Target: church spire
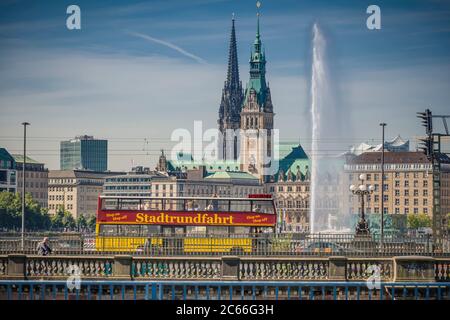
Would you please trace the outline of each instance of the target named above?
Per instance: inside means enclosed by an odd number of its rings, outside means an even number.
[[[233,13],[228,56],[228,60],[227,75],[222,92],[222,97],[219,112],[219,117],[218,121],[219,129],[224,135],[227,129],[237,130],[240,126],[240,114],[242,106],[243,96],[242,84],[239,77],[239,72],[237,50],[237,46],[235,26],[235,19]],[[236,159],[237,154],[235,142],[227,141],[224,137],[222,155],[230,153],[225,150],[229,147],[232,151],[232,158]]]
[[[228,61],[227,82],[227,86],[234,89],[238,88],[240,83],[239,76],[238,60],[237,51],[236,39],[235,28],[235,19],[233,13],[232,20],[232,26],[231,30],[229,50]]]

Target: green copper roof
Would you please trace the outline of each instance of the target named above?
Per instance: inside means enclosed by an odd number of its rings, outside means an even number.
[[[310,161],[308,157],[303,149],[300,144],[280,143],[279,148],[279,159],[278,163],[279,167],[277,174],[275,176],[276,181],[282,172],[285,180],[287,177],[287,175],[290,170],[294,179],[295,179],[299,169],[302,176],[301,178],[304,179],[311,167],[310,165]]]
[[[15,167],[15,163],[14,165],[15,160],[14,159],[8,151],[4,148],[0,148],[0,160],[5,161],[5,162],[8,161],[13,162],[13,167]],[[5,167],[6,169],[6,166]]]
[[[176,171],[180,170],[183,171],[197,169],[201,166],[205,166],[207,172],[226,171],[240,171],[240,164],[237,162],[232,160],[226,161],[215,161],[214,163],[210,163],[202,161],[197,161],[186,159],[188,160],[168,160],[168,171]]]
[[[215,172],[207,176],[205,179],[237,179],[254,180],[258,181],[259,179],[249,173],[240,171],[239,172],[227,171],[223,171],[219,172]]]
[[[24,159],[23,155],[15,154],[12,155],[14,159],[17,163],[23,163],[23,159]],[[27,163],[36,164],[44,164],[26,156],[26,161]]]
[[[250,58],[250,77],[249,81],[246,86],[244,104],[246,103],[250,93],[251,89],[254,89],[257,95],[258,105],[263,106],[266,100],[266,93],[267,87],[265,77],[265,62],[266,64],[265,55],[262,47],[262,43],[260,37],[259,18],[258,14],[257,25],[257,31]]]

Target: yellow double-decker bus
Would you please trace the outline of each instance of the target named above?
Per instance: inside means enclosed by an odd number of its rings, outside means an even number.
[[[275,232],[276,226],[276,210],[273,199],[269,194],[250,195],[246,198],[190,197],[156,198],[152,197],[124,197],[100,196],[98,202],[96,233],[96,250],[100,251],[121,252],[146,252],[154,254],[163,252],[182,253],[215,253],[234,252],[238,253],[251,252],[253,244],[252,234],[269,233]]]

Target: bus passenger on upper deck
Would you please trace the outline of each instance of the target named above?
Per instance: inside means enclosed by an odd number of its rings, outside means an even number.
[[[260,205],[255,205],[253,208],[253,212],[256,212],[261,213],[262,211]]]
[[[143,210],[150,210],[150,204],[147,200],[146,202],[144,202],[143,206]]]

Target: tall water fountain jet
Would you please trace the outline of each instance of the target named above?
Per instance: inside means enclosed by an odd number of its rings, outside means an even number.
[[[341,122],[342,110],[338,111],[336,107],[336,100],[329,74],[326,55],[327,44],[325,38],[318,25],[314,24],[313,28],[312,49],[312,61],[310,99],[311,103],[312,139],[310,156],[311,162],[311,187],[310,216],[310,231],[314,233],[332,230],[337,231],[338,214],[342,209],[343,190],[340,184],[342,180],[339,176],[342,172],[343,164],[343,158],[339,156],[339,149],[335,146],[340,143],[343,120]]]

